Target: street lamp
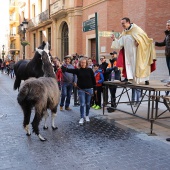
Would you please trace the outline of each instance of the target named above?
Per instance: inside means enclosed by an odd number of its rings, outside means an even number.
[[[4,49],[5,45],[2,45],[3,50],[2,53],[2,58],[4,62],[4,56],[5,54]]]
[[[23,22],[21,23],[23,24],[20,24],[21,29],[23,33],[23,38],[21,43],[23,47],[23,59],[25,59],[25,45],[26,47],[25,43],[23,43],[25,40],[25,35],[28,24],[28,23],[25,18]]]

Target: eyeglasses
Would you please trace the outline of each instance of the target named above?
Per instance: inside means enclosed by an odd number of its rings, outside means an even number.
[[[100,60],[103,60],[105,58],[100,58]]]

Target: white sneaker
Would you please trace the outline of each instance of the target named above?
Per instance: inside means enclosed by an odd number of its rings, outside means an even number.
[[[84,118],[81,118],[79,122],[80,125],[83,125],[84,121]]]
[[[86,116],[85,118],[86,122],[90,122],[89,116]]]

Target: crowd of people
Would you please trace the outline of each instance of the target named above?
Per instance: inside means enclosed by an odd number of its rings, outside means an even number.
[[[116,65],[117,57],[117,53],[118,52],[114,51],[110,53],[110,59],[108,64],[106,61],[106,57],[101,55],[100,60],[100,64],[93,59],[86,56],[76,54],[72,55],[68,55],[64,57],[64,61],[62,62],[56,57],[53,61],[55,69],[56,75],[61,92],[60,111],[67,110],[67,111],[71,110],[70,106],[71,94],[77,92],[78,98],[78,102],[80,106],[80,119],[79,124],[83,125],[84,121],[88,122],[90,121],[89,117],[89,113],[90,107],[96,110],[101,109],[102,105],[102,93],[103,89],[102,87],[104,81],[111,81],[111,74],[114,70],[115,79],[120,80],[120,76],[121,72]],[[112,105],[110,106],[115,107],[115,99],[116,87],[112,87],[114,88],[110,88],[111,99]],[[114,108],[108,108],[108,112],[114,112]]]
[[[6,73],[4,74],[10,75],[11,79],[15,77],[14,71],[14,67],[15,61],[13,60],[8,60],[8,59],[4,61],[1,59],[0,60],[0,67],[1,73]]]

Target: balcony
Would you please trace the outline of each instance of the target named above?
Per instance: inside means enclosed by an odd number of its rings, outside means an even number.
[[[10,33],[10,40],[15,40],[17,36],[15,35],[17,34],[14,34]]]
[[[36,27],[45,22],[49,20],[49,9],[47,9],[47,10],[41,13],[34,18],[29,21],[28,24],[28,29],[30,29],[34,27]]]
[[[65,9],[65,5],[64,0],[56,0],[56,2],[54,2],[54,3],[50,5],[50,16],[54,17],[58,17],[65,14],[66,13]]]

